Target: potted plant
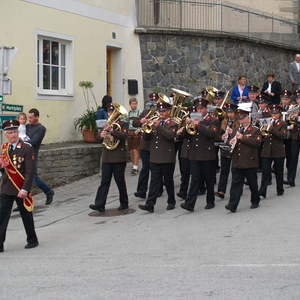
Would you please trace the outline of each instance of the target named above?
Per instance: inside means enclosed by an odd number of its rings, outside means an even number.
[[[95,96],[92,89],[93,87],[93,83],[89,81],[81,81],[78,85],[82,88],[83,92],[84,99],[87,107],[86,111],[81,114],[77,119],[75,119],[74,125],[76,129],[81,131],[83,136],[83,141],[93,143],[97,142],[97,137],[96,114],[96,110],[97,104]],[[95,107],[91,106],[90,103],[90,95],[94,101]]]

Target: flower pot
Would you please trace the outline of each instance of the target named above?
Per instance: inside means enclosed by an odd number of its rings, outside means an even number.
[[[84,129],[82,132],[84,142],[91,143],[96,143],[97,141],[95,132],[88,129]]]

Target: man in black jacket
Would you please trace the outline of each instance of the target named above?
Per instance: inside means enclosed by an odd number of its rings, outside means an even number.
[[[46,128],[41,124],[39,122],[39,112],[37,109],[33,108],[29,110],[28,117],[29,124],[26,125],[26,133],[30,139],[28,142],[32,145],[35,158],[34,174],[33,183],[37,185],[45,194],[47,198],[46,203],[44,204],[49,205],[53,202],[54,191],[40,178],[39,177],[37,173],[38,157],[39,149],[46,132]]]
[[[280,104],[280,98],[282,87],[281,89],[281,84],[277,81],[273,80],[275,79],[275,74],[271,72],[267,74],[267,80],[264,84],[263,83],[262,92],[265,93],[270,96],[270,100],[271,104]]]

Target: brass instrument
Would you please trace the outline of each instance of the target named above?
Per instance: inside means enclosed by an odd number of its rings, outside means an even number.
[[[109,117],[107,121],[106,127],[102,130],[106,130],[105,128],[112,127],[113,129],[114,130],[121,131],[121,126],[117,123],[119,119],[123,116],[128,114],[126,108],[121,105],[117,103],[111,103],[114,108],[114,109],[112,113]],[[117,148],[120,142],[120,140],[116,139],[112,136],[110,132],[108,132],[103,141],[103,145],[109,150],[113,150]]]
[[[186,128],[186,132],[190,135],[195,135],[197,132],[197,127],[195,123],[191,120],[191,122],[187,123],[185,127]],[[202,118],[200,121],[204,120],[203,119],[203,115]]]
[[[148,134],[150,134],[151,133],[153,129],[153,125],[160,117],[160,115],[158,111],[154,110],[150,113],[150,111],[145,118],[149,118],[147,122],[142,125],[142,131]],[[158,93],[159,97],[158,102],[164,102],[170,104],[170,100],[165,94],[161,93]]]
[[[219,117],[223,117],[225,116],[225,112],[223,108],[227,101],[229,94],[231,90],[231,89],[227,91],[225,96],[220,106],[215,109],[215,115]]]
[[[184,102],[186,97],[192,97],[192,95],[184,91],[178,89],[172,88],[171,90],[173,91],[174,95],[174,99],[172,108],[170,118],[172,118],[176,124],[180,125],[183,121],[188,115],[187,109],[184,107],[183,106]]]
[[[273,123],[273,119],[271,118],[264,118],[266,119],[262,119],[261,122],[260,131],[262,136],[264,137],[268,137],[270,134],[270,130]]]
[[[207,101],[212,102],[213,102],[216,97],[216,93],[218,92],[218,89],[212,86],[208,86],[207,85],[206,90],[208,94],[206,98]]]
[[[296,124],[297,122],[297,118],[300,111],[300,105],[298,104],[292,107],[286,112],[286,116],[285,117],[287,121],[291,124]]]

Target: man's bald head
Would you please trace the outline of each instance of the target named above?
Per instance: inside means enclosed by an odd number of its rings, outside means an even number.
[[[295,57],[295,61],[299,63],[300,63],[300,54],[296,54]]]

